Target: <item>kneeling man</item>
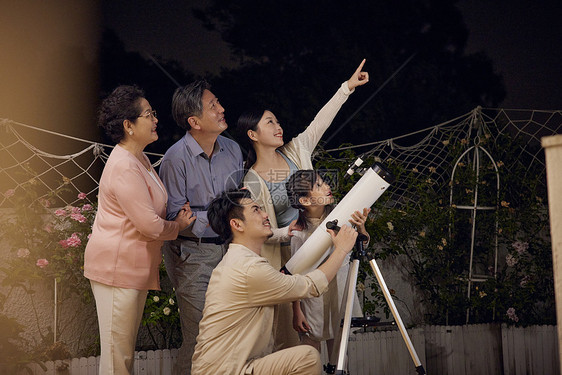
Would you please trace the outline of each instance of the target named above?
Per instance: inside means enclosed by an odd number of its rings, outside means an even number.
[[[273,352],[273,337],[274,305],[304,298],[317,297],[327,289],[328,284],[336,274],[346,256],[354,246],[357,232],[352,228],[344,224],[337,234],[329,230],[335,249],[329,258],[317,269],[306,275],[286,275],[273,268],[266,259],[260,256],[262,245],[272,234],[267,214],[251,198],[248,189],[227,191],[211,202],[208,211],[208,219],[213,230],[223,238],[228,246],[227,253],[212,273],[206,294],[205,305],[192,361],[192,374],[279,374],[321,374],[320,356],[317,350],[307,344]]]

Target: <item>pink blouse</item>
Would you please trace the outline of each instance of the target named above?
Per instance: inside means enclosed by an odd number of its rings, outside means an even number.
[[[159,269],[162,259],[161,248],[164,240],[171,240],[177,237],[179,229],[179,223],[165,220],[167,195],[163,185],[158,176],[154,179],[140,161],[128,151],[117,145],[111,153],[107,161],[100,180],[98,200],[98,208],[91,237],[85,249],[84,276],[89,279],[112,286],[142,290],[160,290]]]

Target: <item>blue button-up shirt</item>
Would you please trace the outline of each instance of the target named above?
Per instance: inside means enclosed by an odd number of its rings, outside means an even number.
[[[218,136],[212,156],[210,159],[190,133],[186,131],[186,135],[168,149],[163,158],[159,170],[159,175],[168,192],[167,213],[167,220],[173,220],[183,205],[188,201],[197,218],[190,231],[198,237],[215,237],[218,235],[210,228],[207,216],[207,207],[212,200],[224,191],[236,188],[240,185],[243,175],[243,162],[242,155],[239,145],[234,141],[223,136]]]

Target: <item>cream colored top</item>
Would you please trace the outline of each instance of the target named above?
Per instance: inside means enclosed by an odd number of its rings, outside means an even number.
[[[297,165],[298,169],[313,169],[311,157],[314,150],[324,133],[331,124],[336,115],[349,96],[354,90],[350,91],[346,81],[340,87],[333,97],[328,101],[305,130],[279,149],[283,154]],[[288,240],[288,227],[282,228],[278,228],[274,208],[269,190],[265,182],[253,168],[250,168],[243,181],[244,186],[248,188],[252,194],[252,198],[267,212],[275,236],[263,245],[261,253],[271,264],[274,268],[279,270],[283,265],[281,261],[280,243],[274,241],[284,241]]]
[[[192,361],[192,375],[227,374],[238,374],[251,373],[253,359],[261,358],[273,352],[273,341],[274,305],[299,299],[318,296],[327,289],[328,281],[324,273],[319,270],[315,270],[306,275],[286,275],[273,268],[266,259],[240,244],[231,244],[226,254],[214,270],[211,276],[206,295],[203,317],[199,325],[199,333]]]

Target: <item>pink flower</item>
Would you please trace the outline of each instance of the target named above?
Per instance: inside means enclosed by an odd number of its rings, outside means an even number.
[[[87,221],[86,217],[84,216],[80,213],[73,213],[70,215],[72,219],[77,221],[81,223],[83,223]]]
[[[87,196],[87,194],[82,192],[80,192],[77,197],[82,200],[86,198]]]
[[[58,209],[55,211],[55,215],[61,217],[63,217],[67,215],[67,214],[66,210],[62,209]]]
[[[71,247],[76,247],[81,245],[81,241],[77,233],[73,233],[70,237],[65,240],[67,245]]]
[[[30,252],[27,248],[21,248],[17,250],[17,256],[20,258],[25,258],[29,256]]]
[[[67,241],[68,240],[61,240],[58,242],[60,246],[64,248],[68,248],[69,246],[69,245]]]
[[[93,206],[90,204],[86,204],[82,206],[82,212],[86,211],[90,211],[93,210]]]
[[[520,321],[519,320],[518,316],[517,316],[514,308],[513,307],[509,307],[506,313],[506,314],[509,318],[510,319],[516,322]]]
[[[512,246],[517,252],[517,253],[521,254],[525,252],[528,249],[529,245],[527,242],[523,242],[518,240],[513,243]]]
[[[46,267],[49,263],[47,259],[38,259],[36,263],[36,267],[37,266],[41,268],[42,268]]]
[[[15,190],[13,189],[8,189],[5,193],[4,191],[4,196],[7,198],[11,197],[15,194]]]
[[[517,265],[517,260],[513,255],[509,254],[507,254],[506,257],[506,263],[509,267],[513,267],[516,263]]]
[[[72,214],[76,214],[81,212],[81,209],[79,207],[75,207],[71,206],[70,209],[70,210]]]

